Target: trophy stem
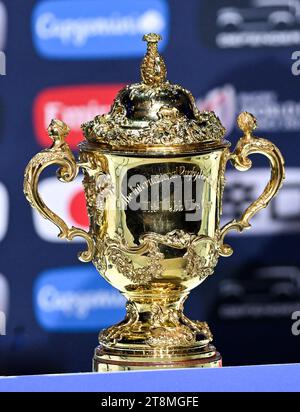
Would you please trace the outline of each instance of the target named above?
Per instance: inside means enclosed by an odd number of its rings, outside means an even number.
[[[222,363],[220,355],[211,343],[212,336],[208,326],[205,322],[193,321],[187,318],[183,313],[183,303],[188,295],[174,291],[173,293],[159,294],[155,290],[126,294],[128,301],[126,307],[127,314],[124,320],[118,324],[102,331],[99,336],[100,345],[96,348],[93,363],[93,370],[97,372],[135,370],[165,368],[208,367],[220,367]]]

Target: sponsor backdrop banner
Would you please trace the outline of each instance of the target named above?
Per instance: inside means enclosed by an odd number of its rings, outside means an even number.
[[[140,37],[147,32],[160,32],[163,37],[160,47],[167,64],[169,81],[181,84],[194,94],[199,108],[216,111],[227,130],[227,138],[235,144],[240,135],[235,123],[236,115],[245,109],[258,117],[258,135],[272,139],[280,148],[285,156],[287,169],[285,186],[270,207],[253,219],[253,230],[240,235],[232,234],[228,240],[235,250],[231,258],[221,259],[213,275],[193,292],[186,306],[187,313],[193,318],[208,321],[214,334],[215,342],[224,359],[224,365],[299,362],[300,272],[300,92],[299,62],[300,50],[300,0],[224,0],[220,1],[192,0],[185,2],[161,0],[0,0],[0,51],[6,55],[6,75],[0,75],[0,335],[0,358],[0,374],[17,374],[90,371],[92,350],[97,344],[97,331],[121,320],[124,314],[124,299],[99,276],[91,264],[79,264],[76,255],[82,244],[58,241],[56,228],[32,211],[25,199],[22,190],[24,169],[31,156],[50,144],[45,130],[52,116],[64,120],[72,129],[69,142],[74,152],[81,137],[80,124],[108,111],[116,93],[125,84],[139,81],[139,64],[146,48]],[[254,169],[241,173],[229,168],[224,198],[223,223],[239,216],[248,204],[259,194],[268,178],[267,163],[258,156],[253,156]],[[53,168],[42,176],[40,191],[46,202],[72,225],[87,228],[88,222],[80,176],[71,184],[62,184],[55,177]]]

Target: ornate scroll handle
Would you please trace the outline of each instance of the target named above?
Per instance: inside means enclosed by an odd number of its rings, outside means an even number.
[[[48,129],[48,133],[53,142],[51,147],[42,151],[33,157],[27,166],[25,171],[24,182],[24,193],[31,206],[36,209],[43,217],[56,225],[60,230],[58,237],[62,239],[66,239],[70,241],[75,237],[81,237],[86,240],[88,247],[86,251],[79,253],[78,258],[85,263],[91,261],[94,255],[95,246],[92,238],[89,233],[81,229],[74,227],[69,228],[65,222],[57,215],[47,207],[41,198],[38,191],[38,183],[41,172],[49,166],[55,164],[60,166],[57,172],[58,179],[63,182],[70,182],[74,180],[78,173],[79,167],[76,163],[75,159],[65,139],[70,130],[66,124],[58,120],[52,120]]]
[[[281,186],[285,177],[284,164],[284,160],[278,148],[272,143],[266,139],[258,138],[251,134],[256,127],[256,118],[250,113],[244,112],[239,115],[237,122],[240,129],[244,132],[244,136],[239,140],[235,150],[229,158],[236,169],[243,171],[251,169],[252,163],[248,156],[254,153],[259,153],[264,155],[269,159],[271,170],[271,177],[262,194],[248,207],[239,220],[233,220],[227,224],[221,229],[220,236],[220,250],[219,252],[221,256],[230,256],[233,252],[232,248],[228,245],[223,243],[225,235],[231,230],[234,229],[240,232],[251,227],[250,220],[256,213],[267,206],[272,199],[277,193]]]

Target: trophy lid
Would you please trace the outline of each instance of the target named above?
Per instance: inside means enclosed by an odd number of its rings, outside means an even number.
[[[147,50],[141,65],[141,83],[128,85],[119,92],[108,114],[98,115],[93,120],[83,124],[82,128],[87,141],[104,149],[117,152],[158,154],[177,153],[186,153],[211,150],[228,145],[227,141],[223,140],[225,129],[214,112],[204,111],[200,112],[196,106],[194,98],[190,92],[179,85],[173,84],[166,80],[167,71],[164,61],[157,48],[161,35],[151,33],[143,36],[143,40],[147,42]]]

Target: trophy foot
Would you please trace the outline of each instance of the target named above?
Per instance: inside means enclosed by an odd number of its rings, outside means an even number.
[[[221,356],[211,343],[212,335],[206,322],[192,321],[183,314],[183,302],[186,297],[178,296],[166,302],[165,300],[159,301],[150,300],[141,302],[137,299],[127,302],[126,308],[127,312],[125,319],[120,323],[102,331],[99,335],[99,341],[100,345],[96,348],[93,363],[94,372],[171,368],[208,367],[218,367],[222,366]]]
[[[111,348],[100,345],[96,348],[93,360],[93,372],[100,372],[126,371],[135,370],[162,369],[185,368],[213,368],[222,366],[222,358],[213,345],[209,344],[202,347],[176,348],[168,348],[157,350],[152,350],[148,348],[138,348],[138,345],[130,347],[125,347]]]

